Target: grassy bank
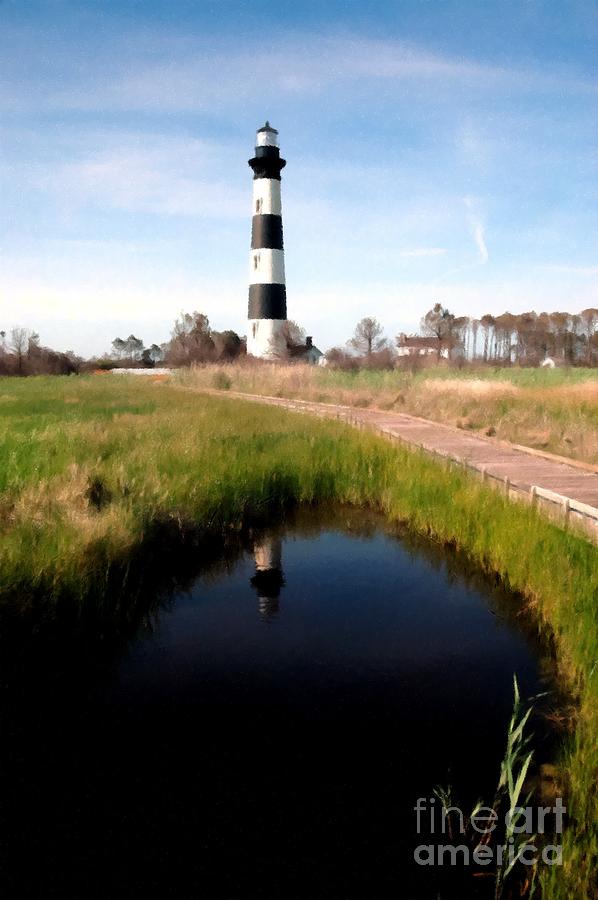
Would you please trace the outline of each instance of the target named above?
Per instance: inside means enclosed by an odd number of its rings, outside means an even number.
[[[23,604],[40,592],[71,597],[82,603],[91,588],[97,593],[123,574],[144,543],[162,534],[184,535],[199,528],[207,535],[240,528],[242,522],[291,504],[333,501],[379,509],[393,522],[403,522],[414,531],[460,547],[483,568],[499,574],[505,583],[524,594],[541,623],[553,631],[562,675],[579,697],[578,727],[565,759],[572,827],[566,835],[563,868],[550,871],[545,896],[553,898],[591,898],[598,854],[598,794],[596,787],[598,719],[598,549],[572,533],[563,532],[527,507],[511,504],[457,467],[452,468],[336,422],[312,420],[280,410],[187,392],[170,385],[116,377],[0,380],[0,596],[19,596]]]
[[[326,402],[336,402],[360,407],[375,406],[409,413],[475,431],[493,434],[500,438],[598,465],[598,369],[532,369],[476,367],[459,370],[433,366],[414,373],[407,371],[371,371],[364,369],[348,372],[317,367],[236,364],[225,366],[207,365],[179,374],[186,383],[207,387],[229,387],[234,390]]]

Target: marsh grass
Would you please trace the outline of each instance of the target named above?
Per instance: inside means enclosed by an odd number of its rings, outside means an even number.
[[[70,602],[84,607],[90,595],[99,602],[125,583],[132,564],[143,569],[144,553],[163,554],[193,534],[197,555],[210,535],[239,531],[246,522],[270,516],[291,506],[331,501],[382,511],[388,519],[436,542],[462,548],[473,562],[522,594],[537,616],[539,626],[551,630],[557,650],[561,676],[578,701],[577,726],[563,757],[572,826],[565,836],[562,869],[543,874],[546,898],[591,898],[598,855],[598,793],[596,789],[598,718],[598,549],[572,531],[564,532],[528,507],[512,504],[455,466],[447,465],[336,421],[323,421],[223,397],[207,396],[163,383],[142,383],[140,379],[87,378],[0,379],[0,433],[0,596],[24,604]]]
[[[507,807],[505,832],[502,847],[502,863],[498,868],[496,876],[495,895],[496,900],[502,898],[506,880],[516,865],[528,844],[535,844],[537,835],[530,836],[519,826],[525,824],[525,808],[529,806],[532,795],[530,791],[524,798],[523,791],[533,754],[530,749],[531,737],[525,730],[533,708],[532,704],[526,707],[522,701],[516,676],[514,676],[514,705],[507,732],[506,750],[501,765],[501,771],[493,807],[496,811],[503,804]],[[529,881],[529,894],[534,891],[537,870],[535,865]],[[511,842],[513,843],[513,859],[508,862],[508,849]]]
[[[380,371],[363,369],[348,371],[298,365],[236,363],[223,366],[207,365],[180,372],[177,377],[189,386],[219,387],[219,379],[223,379],[227,389],[244,392],[343,404],[358,407],[376,407],[401,411],[484,433],[490,432],[497,437],[598,465],[598,369],[532,369],[477,367],[460,370],[433,366],[414,374],[406,370]]]
[[[514,675],[514,699],[512,713],[507,729],[505,753],[501,762],[499,779],[493,800],[489,808],[479,799],[468,816],[464,816],[454,798],[451,786],[445,787],[439,786],[434,789],[434,794],[440,801],[448,827],[448,838],[454,842],[461,835],[473,850],[490,846],[495,850],[500,849],[494,874],[494,899],[501,900],[507,896],[523,896],[531,898],[534,894],[537,875],[537,863],[518,872],[516,868],[527,845],[536,845],[538,834],[530,835],[527,828],[526,813],[534,792],[523,793],[533,755],[531,748],[532,736],[527,729],[535,698],[526,703],[522,700],[516,675]],[[514,885],[510,876],[515,869],[518,876]],[[475,821],[484,811],[483,824]],[[504,826],[494,833],[494,828],[502,822]],[[494,817],[491,823],[487,814],[491,810]]]

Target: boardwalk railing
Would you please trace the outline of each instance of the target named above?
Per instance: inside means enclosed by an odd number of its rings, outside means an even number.
[[[508,475],[504,476],[488,471],[485,465],[477,465],[456,454],[441,452],[428,447],[421,443],[407,440],[385,427],[362,421],[350,415],[339,417],[360,428],[368,428],[389,439],[400,442],[404,446],[421,449],[441,459],[450,461],[464,467],[481,478],[484,483],[501,489],[508,498],[526,501],[566,527],[574,523],[594,541],[598,543],[598,508],[534,484],[529,490],[512,482]]]
[[[596,540],[598,540],[598,508],[588,505],[577,500],[533,484],[530,491],[531,501],[534,505],[542,504],[546,512],[551,512],[562,520],[567,527],[572,522],[579,525]]]
[[[455,454],[440,452],[427,447],[423,443],[409,441],[395,434],[387,428],[367,423],[350,416],[346,420],[360,428],[370,428],[386,438],[399,442],[405,446],[423,450],[441,459],[450,461],[464,467],[481,478],[484,483],[502,490],[507,497],[529,502],[566,527],[573,523],[582,529],[594,542],[598,542],[598,508],[537,485],[532,485],[529,491],[523,487],[512,482],[508,475],[504,476],[489,472],[484,465],[479,466]]]
[[[231,392],[227,395],[268,405],[280,406],[290,410],[343,421],[362,430],[369,430],[411,449],[420,449],[446,462],[454,463],[467,469],[483,480],[489,486],[496,488],[510,498],[530,503],[565,528],[575,526],[585,533],[592,541],[598,543],[598,508],[579,500],[534,484],[522,484],[519,478],[501,474],[480,460],[475,461],[455,452],[451,447],[433,446],[433,442],[419,440],[415,434],[401,434],[397,429],[386,423],[376,422],[368,413],[377,413],[381,411],[369,410],[358,411],[353,407],[293,399]],[[534,455],[534,451],[517,445],[508,448],[520,458],[527,454]],[[448,426],[401,414],[401,418],[433,425],[439,429],[446,430]],[[221,393],[208,388],[207,393]],[[548,463],[548,454],[541,454]],[[555,459],[560,465],[566,461]],[[573,461],[570,466],[580,466]]]

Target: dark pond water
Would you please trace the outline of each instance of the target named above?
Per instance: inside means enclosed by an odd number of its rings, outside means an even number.
[[[340,511],[328,518],[309,516],[276,532],[250,534],[225,563],[197,575],[183,588],[148,597],[130,615],[121,607],[119,628],[84,625],[74,618],[54,623],[3,621],[2,647],[1,838],[4,897],[114,898],[161,897],[232,898],[437,897],[434,876],[411,863],[417,840],[413,807],[438,784],[449,785],[465,805],[480,796],[492,798],[512,700],[512,675],[516,672],[525,695],[545,689],[545,660],[518,613],[518,600],[496,589],[444,553],[391,536],[378,521],[366,523]],[[549,740],[539,733],[536,741],[539,760],[548,752]]]

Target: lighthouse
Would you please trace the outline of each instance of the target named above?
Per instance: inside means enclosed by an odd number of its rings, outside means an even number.
[[[258,593],[259,611],[263,617],[270,618],[279,612],[279,597],[285,582],[282,566],[282,540],[279,536],[271,535],[266,535],[254,544],[255,573],[250,582]]]
[[[265,125],[257,130],[255,156],[247,162],[253,171],[253,204],[248,315],[247,352],[256,357],[274,359],[286,356],[286,296],[281,199],[281,170],[287,163],[280,156],[277,130],[266,121]]]

